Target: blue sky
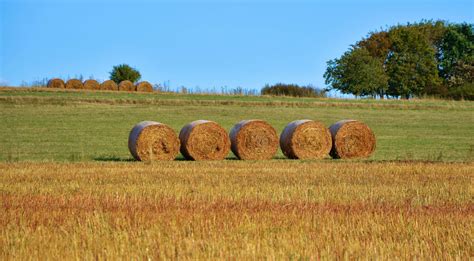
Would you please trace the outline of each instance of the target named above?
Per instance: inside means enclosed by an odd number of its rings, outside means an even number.
[[[442,19],[454,22],[473,22],[474,8],[472,1],[346,1],[272,1],[268,0],[246,1],[142,1],[87,1],[69,0],[57,1],[0,0],[0,82],[15,85],[45,78],[59,77],[90,76],[102,80],[106,79],[113,65],[126,63],[140,70],[143,79],[155,83],[169,82],[173,89],[183,85],[192,88],[198,86],[202,89],[226,86],[233,88],[238,86],[249,89],[260,89],[264,84],[281,82],[325,86],[323,75],[328,60],[338,57],[354,43],[371,31],[393,24],[419,21],[423,19]]]

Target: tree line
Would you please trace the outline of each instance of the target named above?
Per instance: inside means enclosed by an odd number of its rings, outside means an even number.
[[[473,24],[463,23],[450,23],[443,21],[422,21],[417,23],[393,26],[386,29],[370,33],[366,37],[352,45],[341,57],[328,61],[326,71],[324,75],[326,84],[332,89],[341,91],[342,93],[360,96],[407,98],[416,97],[433,96],[456,99],[474,99],[474,43]]]

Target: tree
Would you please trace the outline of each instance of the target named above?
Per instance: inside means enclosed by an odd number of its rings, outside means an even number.
[[[445,33],[447,23],[443,21],[439,20],[438,21],[426,20],[420,21],[422,22],[411,24],[409,24],[405,27],[410,27],[419,32],[426,37],[429,42],[433,47],[433,48],[437,49]]]
[[[473,99],[474,93],[474,35],[474,25],[466,23],[458,24],[451,24],[444,21],[423,21],[416,23],[392,26],[384,30],[369,33],[366,37],[359,41],[340,57],[329,61],[324,76],[329,87],[345,93],[350,93],[358,96],[375,95],[382,97],[387,93],[391,96],[408,98],[416,96],[431,95],[440,97]]]
[[[359,96],[365,96],[369,95],[374,97],[378,95],[382,98],[386,95],[388,88],[388,78],[384,70],[383,61],[380,59],[373,57],[365,47],[353,47],[348,51],[339,59],[335,59],[328,62],[328,66],[324,76],[327,84],[331,85],[333,89],[338,90],[345,94],[350,93]]]
[[[135,83],[139,80],[140,80],[141,76],[140,72],[134,68],[133,68],[126,64],[119,64],[121,65],[114,66],[112,71],[110,73],[110,79],[119,84],[121,81],[128,80],[134,83]]]
[[[474,95],[474,25],[465,23],[459,24],[452,24],[442,21],[422,21],[418,23],[394,26],[382,31],[369,33],[367,37],[358,42],[338,59],[329,60],[325,75],[326,83],[333,89],[359,96],[373,95],[377,94],[381,97],[388,92],[390,96],[409,98],[414,96],[433,95],[441,97],[473,99]]]
[[[384,31],[374,32],[369,33],[368,37],[356,43],[356,47],[366,48],[372,57],[380,59],[383,63],[386,60],[391,47],[391,41],[388,32]]]
[[[440,74],[443,78],[448,89],[448,96],[459,99],[460,98],[465,98],[472,99],[474,92],[474,41],[473,24],[462,23],[464,24],[457,24],[449,25],[440,44],[439,69]]]
[[[411,95],[420,96],[427,93],[425,88],[441,84],[441,80],[438,76],[437,64],[434,45],[432,45],[427,37],[415,27],[405,26],[399,26],[390,30],[389,35],[392,45],[387,62],[387,73],[389,77],[389,94],[396,96],[401,96],[408,99]]]

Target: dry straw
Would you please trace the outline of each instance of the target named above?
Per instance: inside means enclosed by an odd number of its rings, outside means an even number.
[[[50,88],[65,88],[65,84],[63,80],[59,78],[55,78],[50,80],[49,80],[47,84],[47,87]]]
[[[106,90],[117,91],[118,89],[118,85],[112,80],[108,80],[103,82],[102,83],[100,86],[100,90]]]
[[[306,119],[307,120],[297,120],[288,124],[283,131],[280,137],[280,144],[283,154],[290,159],[320,159],[328,156],[331,149],[331,135],[328,129],[320,122]]]
[[[139,82],[136,86],[136,91],[141,92],[153,92],[153,87],[150,83],[146,81],[141,81],[143,82]]]
[[[85,81],[84,80],[83,87],[84,85],[84,89],[93,90],[98,90],[100,89],[100,85],[99,82],[93,79],[89,79]]]
[[[193,160],[222,160],[227,156],[230,150],[230,140],[226,130],[216,123],[211,121],[203,120],[197,120],[185,125],[181,130],[179,136],[181,143],[181,152],[186,159]]]
[[[353,120],[342,120],[337,122],[330,127],[333,143],[332,149],[330,154],[334,158],[361,158],[370,156],[374,151],[376,147],[376,141],[375,136],[371,129],[365,124],[359,121]]]
[[[234,126],[230,132],[231,146],[232,151],[239,159],[246,160],[261,160],[270,159],[274,156],[278,149],[278,137],[274,128],[266,122],[261,120],[243,120]]]
[[[128,80],[124,80],[119,83],[118,87],[120,91],[136,91],[135,86],[132,82]]]
[[[83,89],[83,84],[81,80],[75,79],[71,79],[66,82],[65,87],[67,89]]]
[[[128,146],[131,153],[136,160],[144,161],[155,160],[171,160],[175,159],[179,152],[180,142],[176,134],[173,129],[166,125],[158,122],[148,121],[143,121],[134,126],[129,135]]]

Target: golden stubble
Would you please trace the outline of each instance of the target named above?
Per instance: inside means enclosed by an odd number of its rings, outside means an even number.
[[[43,259],[80,258],[115,259],[145,258],[224,259],[231,257],[240,258],[376,258],[468,258],[474,253],[472,224],[474,212],[472,182],[474,174],[474,163],[461,164],[408,162],[390,162],[304,161],[272,160],[255,162],[228,161],[125,163],[28,163],[0,164],[0,259],[24,259],[32,256]]]

